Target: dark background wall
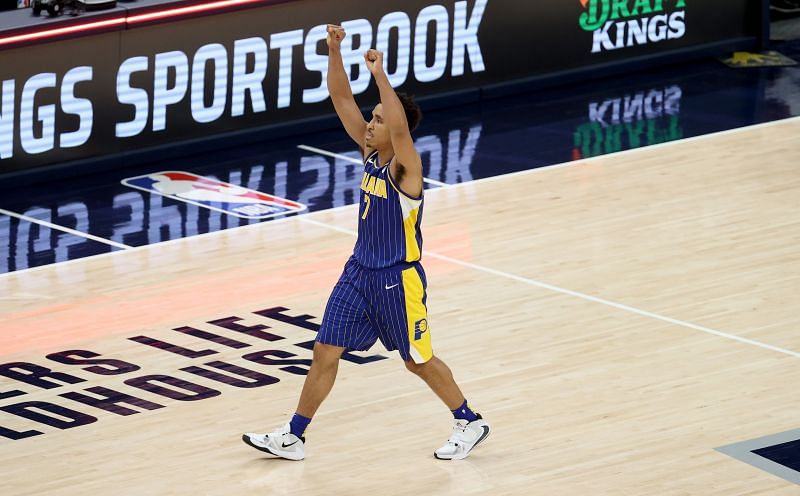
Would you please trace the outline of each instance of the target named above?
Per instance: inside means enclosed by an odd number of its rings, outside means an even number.
[[[126,158],[176,144],[197,146],[221,136],[258,140],[292,124],[306,131],[310,122],[330,120],[332,108],[328,99],[304,99],[310,90],[322,86],[325,60],[324,24],[343,23],[349,30],[354,55],[351,75],[360,105],[371,105],[378,99],[374,84],[363,88],[358,82],[365,71],[360,54],[382,39],[390,74],[398,74],[397,87],[418,96],[456,101],[459,94],[475,99],[511,92],[510,82],[552,84],[578,77],[587,78],[615,71],[642,71],[655,64],[754,45],[760,32],[759,8],[746,0],[710,0],[704,1],[652,0],[663,9],[655,12],[627,12],[632,15],[603,23],[599,33],[581,28],[581,17],[610,10],[611,0],[588,0],[585,7],[579,1],[541,0],[534,2],[511,0],[416,0],[373,2],[358,0],[294,0],[261,7],[155,24],[128,24],[127,29],[0,50],[0,83],[4,92],[0,109],[0,174],[14,174],[93,159],[121,166]],[[259,77],[258,88],[237,92],[236,75]],[[51,78],[37,91],[33,82]],[[126,10],[119,7],[108,15]]]

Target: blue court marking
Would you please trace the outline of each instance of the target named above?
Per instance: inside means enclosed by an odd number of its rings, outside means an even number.
[[[721,447],[716,450],[731,457],[751,465],[764,471],[793,483],[800,485],[800,429],[792,430],[732,444]]]
[[[751,451],[756,454],[797,472],[800,474],[800,438],[794,440],[754,450]]]

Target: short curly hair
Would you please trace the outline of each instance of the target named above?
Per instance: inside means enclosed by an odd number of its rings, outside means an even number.
[[[397,95],[403,107],[410,132],[413,132],[420,124],[422,117],[422,112],[419,106],[415,101],[413,96],[403,92],[396,92]]]

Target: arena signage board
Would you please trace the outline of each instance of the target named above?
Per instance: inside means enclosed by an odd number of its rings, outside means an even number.
[[[327,64],[326,23],[340,23],[349,33],[342,50],[353,91],[361,105],[377,101],[377,92],[363,61],[363,52],[372,46],[386,52],[386,70],[393,85],[418,96],[430,96],[571,70],[578,70],[710,44],[756,36],[757,20],[744,0],[696,2],[689,0],[542,0],[535,3],[512,0],[415,0],[382,2],[298,0],[268,6],[139,27],[116,32],[0,50],[0,174],[95,157],[108,156],[230,132],[262,128],[332,114],[325,83]]]

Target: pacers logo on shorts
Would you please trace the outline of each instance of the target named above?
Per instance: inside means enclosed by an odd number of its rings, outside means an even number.
[[[423,334],[428,331],[428,324],[426,319],[422,319],[415,322],[414,335],[414,340],[417,341],[421,339]]]

